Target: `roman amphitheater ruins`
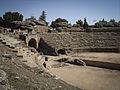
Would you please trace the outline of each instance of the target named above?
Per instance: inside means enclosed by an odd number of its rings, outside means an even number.
[[[104,86],[107,85],[116,85],[116,90],[120,89],[120,85],[117,83],[120,81],[120,77],[118,75],[120,75],[120,58],[119,54],[120,50],[120,32],[119,30],[117,31],[109,31],[104,32],[100,31],[94,32],[71,32],[51,33],[46,33],[26,34],[21,34],[18,36],[12,34],[0,33],[0,41],[5,45],[12,49],[13,52],[16,52],[16,55],[22,59],[20,60],[28,66],[33,68],[42,66],[45,70],[51,74],[52,75],[56,75],[56,78],[60,78],[68,83],[78,87],[81,88],[89,90],[93,90],[96,85],[97,90],[101,89],[102,86],[103,90],[107,90],[105,89],[113,90],[112,86],[106,87]],[[96,80],[103,82],[99,85],[95,83],[95,79]],[[46,63],[46,67],[45,69],[43,65],[44,61]],[[103,80],[109,80],[111,83],[106,82]],[[73,71],[75,75],[71,75]],[[102,75],[106,75],[106,77],[102,77]],[[92,82],[90,78],[93,78],[93,82]],[[112,78],[117,77],[115,80]],[[80,80],[77,80],[79,76]],[[90,83],[91,87],[88,87]],[[107,75],[109,77],[106,79]],[[115,83],[112,83],[112,79],[113,81]],[[47,57],[46,61],[45,57]],[[90,76],[88,75],[91,74]],[[111,79],[108,78],[110,77]]]
[[[42,52],[45,54],[52,55],[57,55],[60,50],[62,54],[62,51],[67,53],[67,51],[73,51],[75,53],[86,51],[93,51],[100,52],[98,51],[105,52],[119,52],[120,48],[120,41],[119,43],[120,37],[120,32],[80,32],[74,33],[76,32],[71,33],[67,32],[69,33],[43,33],[39,34],[25,35],[20,35],[20,38],[24,40],[28,46],[33,47]]]

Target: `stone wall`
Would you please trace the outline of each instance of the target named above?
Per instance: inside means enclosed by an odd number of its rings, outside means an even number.
[[[98,48],[102,47],[100,48],[107,47],[119,47],[120,45],[119,41],[120,43],[120,32],[90,32],[84,33],[86,32],[82,32],[80,33],[72,33],[71,35],[73,39],[74,37],[74,41],[78,43],[76,44],[80,46],[78,47],[87,47],[94,48],[92,47]]]
[[[63,48],[67,50],[68,49],[72,49],[74,52],[85,51],[112,51],[118,52],[120,48],[120,32],[75,32],[73,33],[43,33],[39,34],[39,35],[49,47],[50,45],[52,49],[53,48],[54,48],[56,53],[59,49],[63,49]],[[47,47],[46,49],[48,49]]]

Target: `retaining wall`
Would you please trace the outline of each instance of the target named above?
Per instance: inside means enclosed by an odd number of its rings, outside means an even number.
[[[120,32],[76,32],[72,33],[42,33],[38,35],[44,40],[44,42],[50,46],[55,49],[56,53],[57,51],[58,50],[63,48],[67,49],[71,49],[75,52],[88,51],[96,51],[100,52],[98,51],[109,52],[119,52],[120,50]]]

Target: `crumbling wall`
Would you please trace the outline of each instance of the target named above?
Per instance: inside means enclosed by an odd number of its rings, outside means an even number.
[[[118,52],[120,48],[120,32],[81,32],[79,33],[72,33],[71,36],[75,39],[73,40],[77,43],[75,44],[79,46],[75,47],[74,48],[74,44],[72,47],[78,51],[80,51],[80,50],[83,51],[105,51],[103,52],[108,51]],[[78,48],[79,50],[77,50]]]
[[[59,50],[60,49],[71,49],[75,52],[88,51],[105,51],[112,52],[110,51],[117,52],[120,50],[120,32],[74,32],[72,33],[42,33],[38,35],[42,38],[43,38],[43,42],[44,40],[47,44],[48,45],[55,49],[55,51]]]

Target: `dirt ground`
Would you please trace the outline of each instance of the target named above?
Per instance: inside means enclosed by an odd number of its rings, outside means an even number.
[[[54,58],[50,57],[52,58],[47,62],[48,67],[49,67],[50,64],[51,68],[47,68],[49,69],[50,73],[56,75],[57,77],[70,84],[86,90],[120,90],[120,71],[118,70],[113,70],[109,69],[101,68],[86,66],[80,66],[69,64],[61,66],[61,63],[57,62],[58,61],[53,61],[54,59],[58,59],[56,58],[58,57]],[[103,62],[110,62],[119,63],[120,58],[120,54],[118,53],[82,53],[78,55],[77,56],[77,57],[81,57],[83,59],[89,59],[101,61],[106,60]],[[75,57],[76,57],[76,55],[72,55]],[[65,57],[64,55],[63,57]]]
[[[120,90],[120,71],[112,70],[98,68],[85,66],[80,66],[71,65],[67,66],[58,68],[52,68],[50,69],[51,73],[55,74],[56,76],[70,84],[81,88],[87,90]]]

